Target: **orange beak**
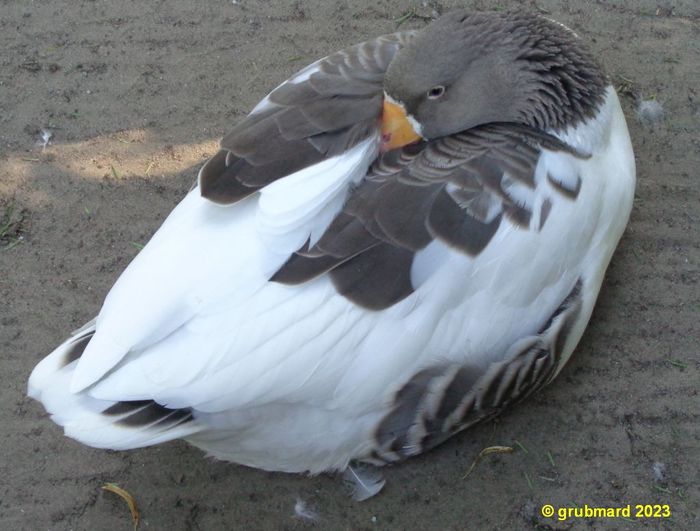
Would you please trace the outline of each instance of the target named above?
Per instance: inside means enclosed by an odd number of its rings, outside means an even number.
[[[381,142],[380,151],[384,152],[402,147],[415,142],[422,138],[415,130],[402,107],[385,99],[383,105],[383,110],[381,120]]]

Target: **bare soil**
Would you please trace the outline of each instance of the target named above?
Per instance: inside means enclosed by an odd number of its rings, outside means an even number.
[[[38,404],[26,398],[26,380],[33,366],[70,332],[94,316],[112,283],[191,185],[199,165],[215,151],[218,139],[268,91],[301,67],[341,47],[402,27],[420,27],[434,14],[466,3],[387,0],[240,1],[4,0],[0,3],[0,472],[0,528],[16,530],[57,529],[130,529],[132,520],[122,499],[99,489],[106,482],[115,482],[134,494],[142,513],[141,529],[293,529],[312,525],[293,516],[297,498],[321,515],[317,528],[333,529],[700,529],[699,311],[700,307],[700,111],[700,8],[696,1],[466,1],[474,10],[517,5],[541,11],[573,28],[589,43],[620,90],[636,150],[639,183],[631,223],[614,258],[591,323],[573,359],[553,385],[500,418],[461,435],[424,456],[386,470],[387,486],[379,496],[361,504],[353,502],[337,477],[273,474],[206,459],[199,451],[180,443],[121,453],[90,449],[64,437]],[[612,507],[648,503],[670,505],[672,519],[547,519],[540,515],[542,505]],[[658,100],[666,111],[663,120],[642,124],[634,111],[639,98]],[[462,476],[483,447],[511,445],[515,453],[485,457],[465,480]],[[45,127],[53,134],[46,148],[36,143]]]

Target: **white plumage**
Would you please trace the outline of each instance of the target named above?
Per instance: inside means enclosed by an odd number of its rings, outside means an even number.
[[[55,350],[36,367],[29,381],[29,394],[41,402],[69,436],[92,446],[120,449],[138,447],[182,437],[218,457],[269,470],[312,473],[345,469],[350,460],[367,457],[374,447],[376,428],[391,408],[398,391],[421,370],[442,363],[466,363],[486,373],[494,352],[503,352],[543,327],[580,278],[584,281],[580,313],[567,337],[556,371],[566,362],[587,324],[608,263],[627,222],[632,203],[635,177],[634,159],[624,118],[615,91],[609,86],[597,116],[562,133],[552,133],[589,158],[543,149],[535,173],[535,188],[504,176],[507,194],[534,212],[527,231],[505,218],[484,250],[471,257],[436,239],[416,253],[409,273],[414,292],[382,311],[369,310],[340,295],[327,274],[296,286],[268,281],[296,249],[318,242],[378,153],[376,133],[344,152],[277,180],[235,204],[222,206],[202,197],[197,186],[180,203],[111,289],[97,318]],[[166,408],[191,410],[191,420],[165,429],[162,424],[120,425],[118,416],[105,416],[102,412],[123,401],[153,401]],[[64,366],[65,355],[78,340],[95,331],[80,357]],[[563,196],[547,179],[554,174],[567,189],[581,183],[576,200]],[[318,71],[317,62],[289,82],[301,83]],[[254,112],[265,112],[275,105],[267,96]],[[544,215],[543,203],[552,203]]]

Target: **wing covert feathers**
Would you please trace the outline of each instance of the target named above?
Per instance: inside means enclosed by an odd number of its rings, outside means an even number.
[[[554,200],[575,201],[581,184],[573,161],[586,157],[554,137],[529,127],[511,124],[490,124],[443,139],[411,146],[384,154],[377,159],[365,177],[351,192],[343,208],[315,245],[309,247],[309,242],[293,254],[272,277],[273,281],[294,285],[309,281],[328,272],[338,292],[358,305],[371,310],[380,310],[390,307],[410,295],[416,287],[411,282],[411,270],[414,256],[434,240],[439,240],[457,252],[475,258],[487,247],[504,222],[521,230],[542,231]],[[548,161],[553,161],[551,172],[547,167]]]
[[[329,158],[340,155],[376,133],[382,106],[383,80],[386,69],[397,50],[411,38],[414,32],[406,31],[383,36],[337,52],[309,66],[271,92],[258,106],[221,141],[221,149],[200,171],[198,179],[202,196],[221,205],[234,203],[273,182]]]

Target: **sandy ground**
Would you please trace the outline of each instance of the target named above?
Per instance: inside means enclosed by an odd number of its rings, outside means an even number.
[[[205,459],[199,451],[181,443],[122,453],[88,449],[64,437],[38,404],[25,397],[26,380],[33,366],[72,330],[95,315],[108,288],[189,187],[201,162],[214,152],[217,141],[260,97],[303,65],[344,46],[396,28],[398,17],[411,12],[403,27],[420,27],[435,9],[446,10],[460,2],[353,1],[131,1],[3,0],[0,4],[0,404],[0,529],[131,529],[126,504],[99,486],[115,481],[137,497],[144,529],[292,529],[311,525],[292,517],[294,504],[300,498],[321,515],[316,527],[331,529],[700,529],[700,442],[698,337],[700,236],[698,168],[700,164],[700,8],[695,1],[522,2],[571,26],[591,44],[622,93],[637,157],[639,183],[631,223],[614,258],[590,326],[573,359],[553,385],[503,417],[465,433],[427,455],[385,471],[389,483],[380,496],[361,504],[351,501],[338,478],[273,474]],[[542,518],[540,508],[547,502],[555,507],[669,504],[672,519],[557,520]],[[665,106],[665,118],[656,127],[644,126],[634,114],[636,97],[654,98]],[[479,450],[492,445],[513,445],[515,453],[485,458],[466,480],[462,477]],[[466,3],[477,10],[516,3],[478,1]],[[54,135],[45,149],[36,143],[42,127]]]

